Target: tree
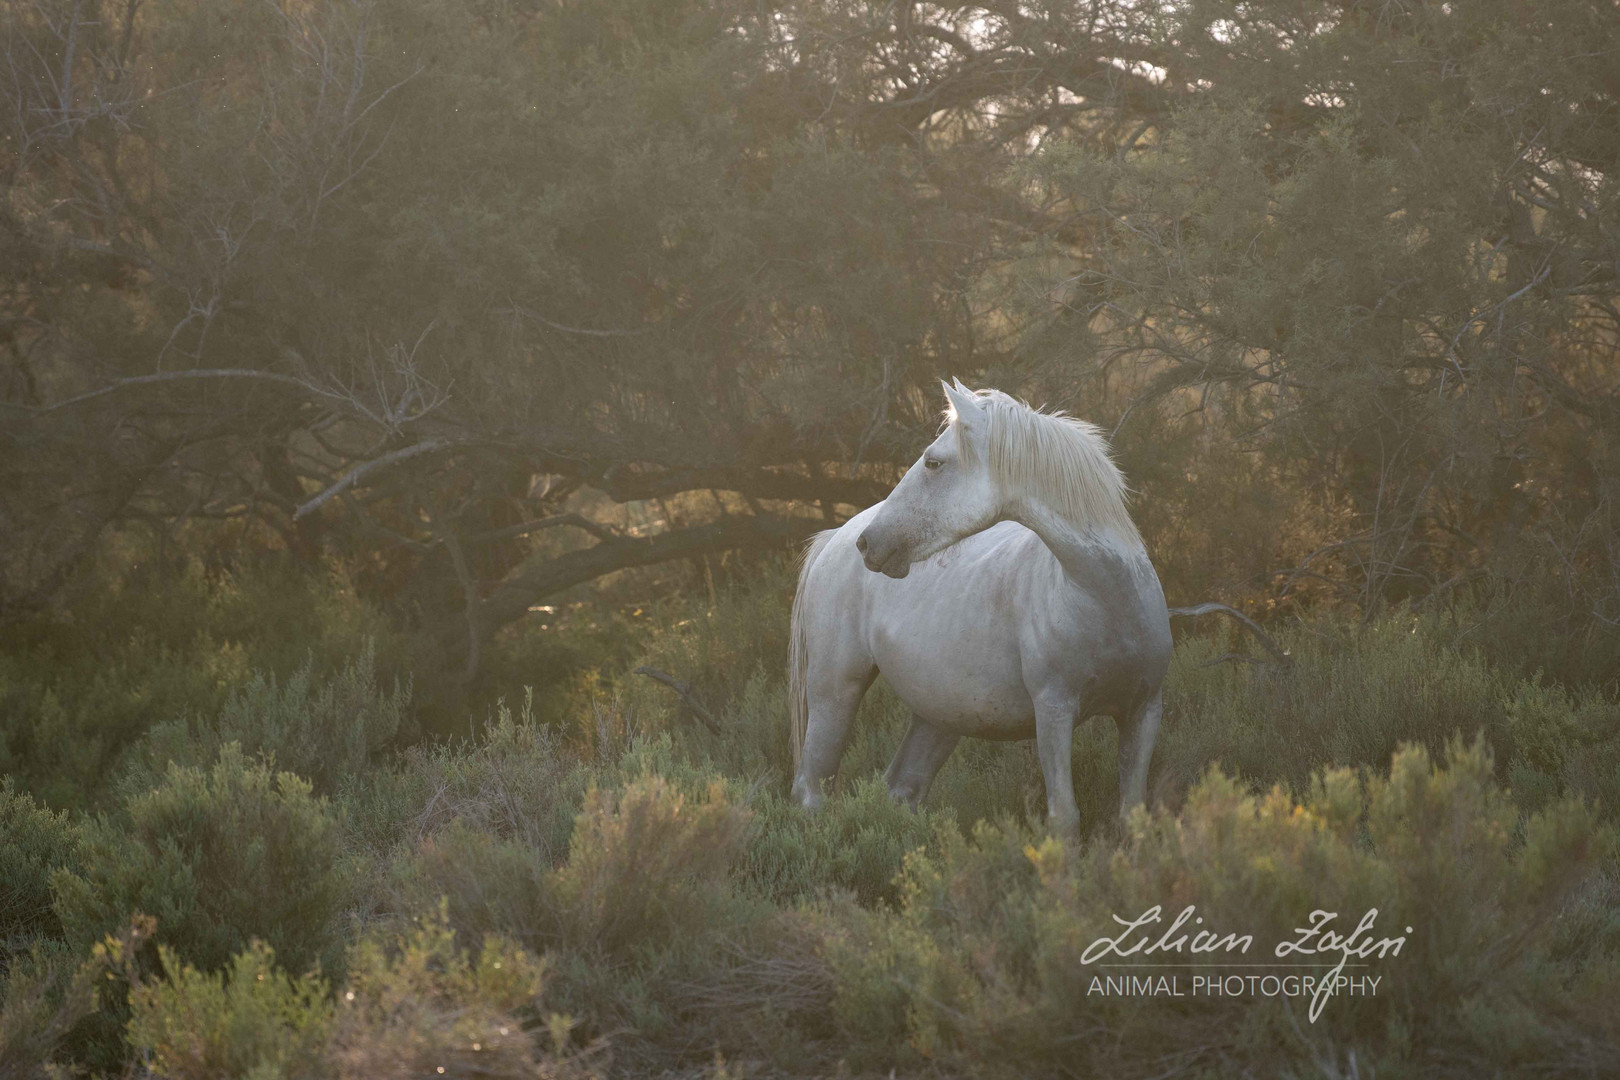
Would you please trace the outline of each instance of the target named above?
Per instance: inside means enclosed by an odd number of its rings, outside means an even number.
[[[466,675],[493,632],[554,592],[621,567],[740,546],[775,546],[878,498],[936,422],[939,375],[989,382],[1109,424],[1140,495],[1136,510],[1173,592],[1313,588],[1366,610],[1558,558],[1571,617],[1620,622],[1615,445],[1616,386],[1615,7],[1563,0],[1466,4],[1089,0],[979,4],[598,0],[578,4],[325,1],[303,4],[43,0],[5,12],[5,373],[0,382],[6,604],[43,604],[104,531],[138,522],[188,543],[261,529],[306,558],[337,552]],[[627,536],[568,501],[587,490],[616,503],[721,491],[682,528]]]
[[[267,526],[295,551],[380,552],[387,591],[408,592],[424,627],[460,626],[458,663],[470,673],[489,634],[550,593],[616,568],[727,547],[779,545],[883,491],[872,470],[897,461],[896,428],[934,411],[915,391],[941,366],[972,366],[974,337],[955,294],[981,249],[985,226],[920,188],[915,154],[863,152],[786,78],[787,30],[755,5],[636,3],[477,9],[434,3],[192,4],[157,10],[131,3],[43,5],[9,11],[8,231],[20,244],[8,297],[8,603],[42,602],[106,527],[140,520],[162,530],[206,518]],[[723,489],[735,513],[674,533],[635,539],[560,508],[586,485],[620,502]],[[534,559],[520,538],[558,526],[595,538],[595,548]],[[782,507],[812,501],[822,508],[814,520]]]

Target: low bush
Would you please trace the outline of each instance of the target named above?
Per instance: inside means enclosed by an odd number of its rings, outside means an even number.
[[[27,948],[28,943],[41,937],[59,937],[61,930],[53,905],[50,877],[58,868],[72,870],[79,866],[80,828],[64,814],[55,813],[37,803],[27,794],[16,791],[11,777],[0,778],[0,970],[12,953]]]
[[[1216,662],[1225,649],[1220,638],[1191,639],[1178,646],[1167,686],[1167,717],[1154,758],[1154,795],[1175,802],[1208,763],[1216,761],[1255,782],[1284,782],[1297,796],[1306,793],[1312,772],[1324,762],[1368,766],[1386,762],[1398,744],[1413,741],[1438,754],[1449,737],[1483,735],[1492,751],[1499,776],[1522,807],[1532,810],[1568,793],[1593,799],[1606,817],[1620,816],[1620,701],[1593,688],[1571,691],[1536,674],[1521,680],[1489,666],[1481,652],[1431,618],[1402,615],[1359,628],[1328,621],[1278,630],[1294,661],[1287,667]]]
[[[663,762],[672,776],[646,771],[670,752],[669,740],[660,738],[602,771],[576,765],[573,776],[595,780],[582,797],[565,858],[552,862],[550,850],[527,843],[518,831],[498,835],[473,818],[462,818],[428,834],[395,860],[392,872],[392,907],[421,912],[442,901],[448,924],[469,943],[500,936],[547,954],[555,968],[554,997],[584,1021],[587,1037],[613,1036],[616,1056],[646,1064],[691,1051],[694,1025],[716,1031],[735,1021],[735,1010],[723,1016],[690,1002],[694,987],[709,987],[770,953],[740,945],[774,909],[751,905],[738,896],[733,866],[742,862],[752,828],[750,810],[736,804],[723,785],[697,770]]]
[[[159,977],[134,982],[129,994],[128,1044],[144,1061],[153,1080],[217,1080],[228,1077],[250,1077],[254,1080],[312,1080],[325,1076],[325,1057],[333,1026],[327,983],[313,973],[292,979],[275,967],[273,949],[256,940],[217,973],[201,972],[182,962],[172,949],[159,946]]]
[[[349,874],[341,855],[338,820],[326,801],[313,795],[308,783],[290,773],[273,774],[266,765],[250,762],[235,744],[227,744],[209,770],[171,765],[160,786],[129,798],[118,815],[98,818],[86,830],[81,868],[59,868],[52,877],[56,908],[68,940],[83,950],[128,922],[134,912],[158,919],[157,941],[203,971],[216,971],[255,937],[268,942],[288,966],[299,972],[321,962],[331,971],[341,956],[335,922],[349,895]]]
[[[1516,840],[1517,811],[1493,778],[1491,756],[1479,742],[1450,744],[1446,768],[1436,768],[1422,747],[1405,747],[1394,756],[1390,777],[1362,781],[1345,768],[1319,773],[1303,802],[1277,787],[1264,796],[1214,770],[1192,788],[1180,813],[1138,811],[1123,841],[1074,850],[1013,825],[981,825],[970,839],[942,831],[933,847],[908,859],[899,911],[845,909],[831,924],[828,953],[839,980],[837,1009],[846,1038],[872,1066],[934,1065],[975,1075],[1143,1075],[1160,1071],[1249,1076],[1336,1072],[1355,1060],[1368,1075],[1475,1075],[1485,1061],[1493,1071],[1598,1074],[1620,1068],[1620,1022],[1607,1004],[1620,989],[1620,959],[1613,934],[1552,950],[1560,917],[1613,866],[1615,839],[1580,801],[1563,801],[1526,820]],[[1403,937],[1404,947],[1356,973],[1384,976],[1376,996],[1336,997],[1312,1020],[1304,998],[1187,994],[1197,972],[1098,967],[1107,958],[1086,952],[1101,938],[1155,941],[1186,904],[1217,934],[1252,934],[1255,951],[1208,958],[1212,964],[1273,958],[1272,944],[1295,941],[1315,910],[1339,913],[1331,928],[1346,934],[1367,911],[1378,909],[1372,938]],[[1182,996],[1108,993],[1103,976],[1178,974]],[[1125,935],[1120,926],[1159,906],[1163,915],[1151,928]]]
[[[730,803],[721,784],[715,783],[702,799],[690,800],[661,777],[645,775],[619,791],[591,790],[587,795],[571,841],[568,862],[557,871],[555,886],[572,943],[593,944],[610,953],[622,952],[645,940],[670,941],[681,935],[700,936],[726,887],[730,866],[745,843],[750,814]]]
[[[544,962],[502,937],[486,936],[475,957],[461,947],[442,913],[420,918],[413,927],[390,940],[373,935],[361,941],[352,962],[350,981],[339,1002],[332,1054],[335,1075],[356,1080],[392,1076],[468,1078],[572,1080],[592,1076],[593,1049],[569,1046],[570,1018],[542,1010]]]
[[[536,722],[531,694],[516,713],[500,701],[478,740],[410,747],[389,764],[368,771],[365,785],[341,797],[352,842],[369,851],[385,854],[403,838],[411,845],[456,823],[523,843],[550,865],[565,858],[576,814],[590,780],[553,730]]]
[[[1593,799],[1608,817],[1620,817],[1620,702],[1591,689],[1573,693],[1545,681],[1539,672],[1514,686],[1506,704],[1506,741],[1509,751],[1507,781],[1520,804],[1535,810],[1571,791]]]
[[[77,589],[68,614],[48,611],[0,621],[0,771],[15,776],[19,786],[54,807],[92,809],[112,805],[121,795],[113,789],[127,751],[155,726],[182,716],[216,717],[235,687],[253,672],[294,672],[311,654],[316,658],[314,678],[324,678],[329,661],[358,655],[374,641],[385,670],[398,670],[404,642],[377,610],[359,598],[347,577],[337,570],[311,575],[306,568],[272,557],[235,568],[208,569],[195,559],[177,567],[163,566],[148,553],[132,549],[86,579]]]
[[[355,948],[348,981],[333,1001],[325,981],[312,974],[292,979],[276,967],[273,949],[255,940],[217,973],[200,972],[160,947],[161,970],[154,978],[136,978],[130,992],[129,1044],[144,1062],[143,1074],[158,1080],[298,1080],[324,1078],[424,1077],[577,1080],[591,1077],[596,1049],[569,1046],[570,1019],[541,1011],[544,962],[501,937],[489,936],[474,955],[460,945],[441,913],[422,918],[399,933],[370,933]]]
[[[787,648],[787,605],[792,595],[794,578],[786,566],[762,574],[746,587],[729,587],[705,604],[695,599],[653,614],[665,625],[648,637],[645,650],[610,686],[582,679],[569,714],[579,723],[590,719],[589,698],[616,688],[625,712],[633,711],[639,729],[648,734],[666,730],[697,746],[726,775],[747,776],[769,769],[784,775],[788,772],[785,697],[760,693],[784,665]],[[681,700],[665,686],[629,672],[642,665],[673,675],[688,685],[693,696],[724,722],[725,733],[717,737],[707,733],[685,713]],[[740,708],[741,715],[724,715]]]
[[[394,862],[394,891],[399,909],[419,911],[446,899],[448,916],[460,932],[481,935],[498,929],[536,948],[552,945],[621,956],[645,944],[661,945],[683,935],[699,935],[730,891],[730,868],[747,842],[750,812],[732,804],[719,782],[692,798],[659,775],[641,775],[619,788],[589,788],[577,815],[566,859],[552,866],[548,850],[513,834],[501,835],[467,818],[458,819],[441,831],[428,834]]]
[[[158,724],[142,740],[133,753],[125,789],[149,786],[169,764],[202,765],[212,761],[225,744],[235,742],[250,755],[262,756],[310,781],[318,793],[331,794],[365,770],[374,755],[391,742],[409,717],[410,689],[396,680],[389,691],[377,687],[374,644],[368,641],[360,653],[327,679],[317,679],[313,654],[284,682],[258,671],[230,693],[223,707],[211,717],[195,715]]]
[[[9,957],[0,968],[0,1076],[13,1080],[42,1080],[55,1075],[59,1048],[75,1025],[95,1011],[97,982],[104,970],[98,964],[82,961],[62,947],[36,941],[26,952]]]
[[[400,911],[429,912],[442,901],[451,926],[466,940],[475,942],[490,934],[503,934],[532,949],[541,950],[558,942],[561,930],[558,902],[552,883],[552,868],[540,851],[520,841],[496,835],[460,819],[447,828],[422,837],[414,848],[395,859],[387,886],[390,908]]]
[[[1576,691],[1596,690],[1612,697],[1620,693],[1620,622],[1614,578],[1605,573],[1590,574],[1600,563],[1572,573],[1568,562],[1553,560],[1525,560],[1515,576],[1487,575],[1476,588],[1461,594],[1452,608],[1429,620],[1425,630],[1477,651],[1489,663],[1511,677],[1529,679],[1542,672],[1551,680]]]
[[[117,643],[86,643],[73,652],[38,643],[29,649],[0,654],[0,770],[15,776],[20,785],[54,807],[89,809],[109,802],[110,782],[119,774],[124,752],[161,718],[218,708],[227,686],[245,674],[242,653],[200,634],[190,649],[176,649],[138,630]]]
[[[1155,754],[1154,787],[1159,798],[1176,798],[1213,762],[1263,784],[1283,782],[1298,795],[1307,791],[1313,771],[1325,764],[1383,766],[1402,742],[1418,743],[1437,753],[1452,735],[1483,733],[1494,750],[1503,751],[1508,715],[1501,680],[1476,654],[1451,646],[1409,617],[1387,619],[1365,627],[1335,622],[1278,628],[1276,635],[1293,660],[1288,666],[1220,662],[1231,642],[1220,637],[1186,639],[1177,647],[1166,688],[1167,716]]]
[[[540,702],[497,703],[475,737],[403,747],[411,706],[364,649],[340,670],[276,649],[218,648],[218,700],[183,723],[142,718],[134,762],[100,817],[63,816],[41,806],[31,775],[0,788],[0,910],[7,942],[0,1067],[33,1080],[55,1059],[110,1075],[136,1068],[158,1076],[582,1076],[603,1066],[606,1041],[618,1075],[825,1075],[847,1070],[945,1075],[1460,1075],[1480,1071],[1599,1075],[1620,1066],[1620,1034],[1602,1006],[1620,993],[1620,867],[1609,826],[1620,798],[1620,719],[1612,694],[1494,667],[1464,626],[1404,612],[1362,627],[1331,620],[1274,628],[1294,659],[1287,667],[1211,662],[1250,646],[1222,634],[1179,642],[1151,782],[1154,807],[1118,827],[1114,724],[1097,717],[1077,728],[1072,767],[1089,841],[1066,847],[1044,835],[1044,783],[1031,745],[963,740],[918,813],[892,803],[880,778],[911,714],[880,678],[864,703],[838,781],[818,815],[791,803],[780,636],[789,576],[597,624],[575,610],[579,642],[634,623],[609,660],[659,668],[687,682],[721,727],[712,733],[666,685],[602,668]],[[1334,998],[1314,1024],[1302,999],[1137,997],[1094,993],[1085,947],[1155,903],[1168,919],[1189,903],[1216,929],[1254,934],[1253,963],[1321,907],[1345,922],[1377,906],[1377,933],[1407,937],[1401,952],[1364,971],[1385,976],[1375,998]],[[86,950],[140,911],[157,917],[156,940],[105,981],[99,1013],[74,989]]]
[[[851,891],[861,903],[869,905],[896,899],[896,879],[909,852],[927,843],[932,829],[929,812],[916,812],[891,798],[880,776],[868,776],[845,786],[845,791],[828,799],[816,814],[807,814],[794,802],[777,794],[765,794],[753,802],[758,826],[740,867],[747,885],[773,902],[787,904],[837,888]]]

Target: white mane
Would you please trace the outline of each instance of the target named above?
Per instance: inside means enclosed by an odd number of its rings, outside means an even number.
[[[1043,412],[992,388],[973,392],[987,420],[984,440],[988,448],[988,467],[995,482],[1010,495],[1033,497],[1078,530],[1113,531],[1124,538],[1140,540],[1125,504],[1126,482],[1110,456],[1107,440],[1098,426],[1060,412]],[[975,463],[978,440],[959,438],[958,447],[967,466]],[[954,408],[947,408],[946,417],[952,427],[958,422]]]

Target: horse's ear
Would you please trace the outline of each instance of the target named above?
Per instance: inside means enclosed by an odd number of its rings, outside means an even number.
[[[975,426],[983,414],[982,407],[974,394],[958,382],[954,385],[942,382],[942,386],[949,405],[957,422],[971,429]]]

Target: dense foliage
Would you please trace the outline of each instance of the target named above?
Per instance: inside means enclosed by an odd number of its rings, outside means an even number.
[[[281,547],[311,567],[334,554],[395,630],[412,634],[419,696],[478,678],[494,635],[555,595],[615,569],[782,543],[877,498],[935,421],[941,374],[994,385],[1101,422],[1115,437],[1172,598],[1327,603],[1369,612],[1400,598],[1447,599],[1459,589],[1533,598],[1537,634],[1616,647],[1617,594],[1617,197],[1620,23],[1610,2],[1084,1],[964,4],[712,0],[192,2],[45,0],[5,8],[0,217],[8,256],[0,273],[0,599],[14,612],[58,603],[110,532],[146,533],[169,552]]]

